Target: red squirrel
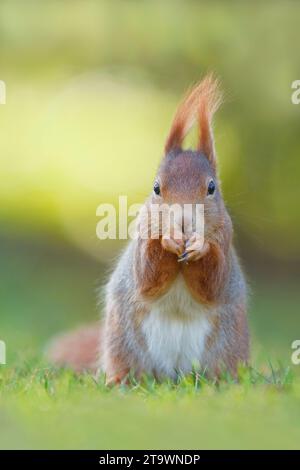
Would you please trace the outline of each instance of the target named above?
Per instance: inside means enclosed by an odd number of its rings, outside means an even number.
[[[123,382],[130,372],[138,378],[145,374],[150,374],[159,379],[166,377],[174,379],[180,374],[186,374],[192,371],[196,362],[211,377],[218,377],[224,369],[235,376],[239,363],[247,363],[249,355],[249,338],[246,311],[246,283],[232,241],[232,222],[223,202],[217,170],[217,161],[212,126],[212,119],[222,100],[218,82],[212,75],[208,75],[190,90],[176,111],[165,146],[165,153],[157,173],[152,193],[144,204],[147,209],[152,203],[179,204],[194,204],[199,203],[204,205],[204,242],[200,243],[198,234],[174,224],[167,237],[160,226],[157,238],[144,238],[140,234],[130,242],[120,258],[106,288],[104,321],[98,325],[86,327],[62,336],[53,342],[49,352],[50,359],[57,365],[68,365],[77,370],[90,369],[104,371],[107,385]],[[185,136],[196,122],[198,126],[199,136],[197,150],[184,150],[182,146]]]

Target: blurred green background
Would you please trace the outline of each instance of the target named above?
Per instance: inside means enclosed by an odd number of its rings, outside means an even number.
[[[263,347],[276,346],[271,337],[277,333],[279,341],[286,334],[283,346],[288,357],[290,343],[296,334],[300,248],[299,241],[300,107],[291,104],[291,83],[299,77],[300,57],[296,50],[299,34],[300,5],[293,2],[258,2],[228,2],[64,1],[25,2],[9,0],[0,2],[1,79],[7,83],[7,104],[0,107],[1,203],[0,207],[1,259],[1,334],[8,343],[8,354],[12,354],[23,337],[25,346],[40,344],[49,333],[96,316],[94,289],[120,248],[120,242],[99,241],[96,237],[96,207],[103,202],[116,202],[119,195],[128,194],[130,202],[142,202],[150,190],[174,110],[185,89],[212,69],[222,79],[226,102],[216,119],[215,133],[224,195],[234,220],[236,237],[252,290],[250,316]]]
[[[117,202],[119,195],[128,194],[130,202],[141,202],[149,192],[162,154],[164,142],[176,106],[187,87],[209,71],[214,71],[222,80],[226,101],[216,119],[215,132],[224,195],[234,222],[237,245],[248,277],[251,292],[249,314],[253,341],[253,361],[270,357],[292,367],[297,374],[299,368],[290,364],[291,342],[300,336],[299,307],[299,245],[300,107],[291,104],[291,83],[300,77],[299,33],[300,5],[295,2],[121,1],[31,1],[1,0],[0,7],[0,79],[5,81],[7,89],[6,105],[0,105],[0,313],[1,317],[0,338],[7,342],[8,368],[20,356],[40,353],[52,334],[98,317],[95,289],[103,283],[121,246],[120,242],[99,241],[96,237],[96,207],[103,202]]]

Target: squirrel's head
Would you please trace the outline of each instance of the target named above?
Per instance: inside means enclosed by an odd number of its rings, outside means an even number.
[[[218,81],[210,75],[205,78],[190,91],[177,109],[165,147],[165,154],[156,177],[153,188],[152,203],[161,204],[204,204],[205,233],[210,232],[222,222],[224,207],[217,176],[216,157],[212,127],[212,119],[221,102],[221,96]],[[198,145],[196,150],[182,150],[182,144],[185,137],[196,121],[198,123],[199,133]]]

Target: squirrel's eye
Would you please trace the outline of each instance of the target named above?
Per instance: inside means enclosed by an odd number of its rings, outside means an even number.
[[[210,195],[214,194],[215,190],[215,184],[213,180],[211,179],[209,182],[207,192],[208,195]]]
[[[160,193],[160,186],[158,182],[156,181],[154,184],[154,185],[153,189],[156,195],[159,195]]]

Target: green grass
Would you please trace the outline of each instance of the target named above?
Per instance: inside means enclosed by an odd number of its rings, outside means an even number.
[[[148,449],[179,448],[295,448],[299,445],[300,431],[299,427],[300,413],[299,401],[300,381],[286,368],[271,368],[263,374],[253,369],[241,369],[238,384],[227,376],[217,384],[206,380],[201,374],[195,373],[179,379],[177,383],[167,382],[159,384],[149,377],[138,383],[134,381],[129,385],[109,389],[105,387],[103,376],[97,381],[89,374],[78,376],[67,370],[57,371],[38,362],[33,361],[14,368],[0,371],[1,425],[1,448],[110,448],[144,448]]]

